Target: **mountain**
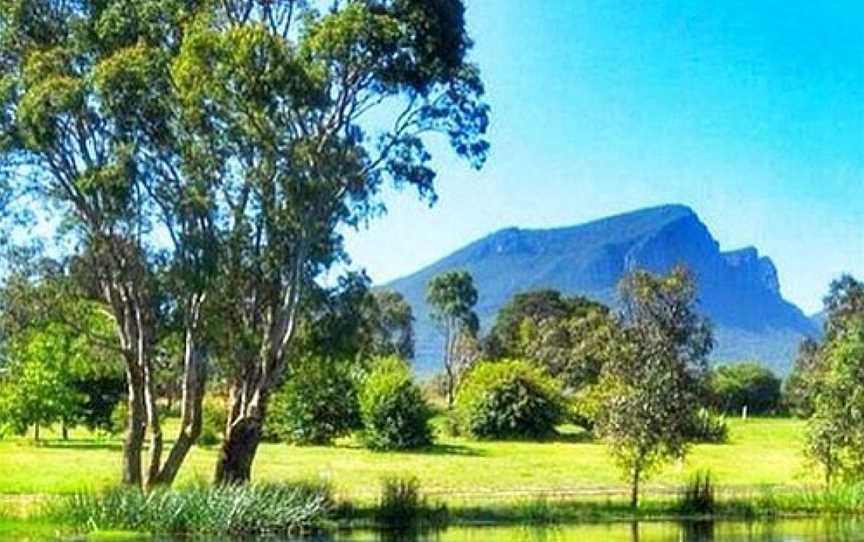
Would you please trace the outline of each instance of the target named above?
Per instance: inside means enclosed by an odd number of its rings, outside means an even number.
[[[569,294],[580,294],[613,306],[616,302],[616,285],[624,272],[635,267],[663,273],[679,262],[687,265],[697,278],[699,309],[713,322],[717,344],[711,357],[716,361],[757,359],[782,374],[787,373],[801,337],[818,335],[818,327],[802,311],[782,297],[777,269],[768,257],[761,256],[753,246],[724,253],[707,228],[690,208],[677,204],[639,210],[569,227],[550,229],[503,229],[479,240],[408,276],[385,285],[405,295],[416,316],[416,367],[421,373],[437,370],[440,364],[442,340],[429,315],[430,310],[425,302],[425,286],[432,276],[449,269],[465,269],[473,275],[479,294],[477,310],[483,329],[489,328],[499,307],[516,292],[540,288],[553,288]]]

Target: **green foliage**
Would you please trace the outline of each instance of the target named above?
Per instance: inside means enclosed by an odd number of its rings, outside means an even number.
[[[579,298],[567,299],[570,311],[564,316],[537,320],[526,318],[522,320],[516,344],[524,357],[545,368],[553,376],[561,381],[568,391],[574,393],[585,387],[596,385],[603,367],[614,350],[613,344],[617,331],[618,323],[604,306]]]
[[[127,428],[128,422],[128,401],[124,398],[115,404],[111,411],[110,420],[110,425],[107,430],[114,435],[119,435]]]
[[[111,320],[104,313],[101,305],[81,299],[70,290],[69,278],[60,264],[45,259],[41,264],[30,269],[31,276],[13,275],[0,291],[0,354],[4,361],[0,379],[6,380],[1,391],[8,406],[0,416],[0,424],[4,423],[17,432],[24,432],[28,426],[62,423],[67,427],[83,424],[91,429],[108,428],[112,406],[126,390],[118,356],[110,347],[114,339]]]
[[[443,363],[448,407],[452,406],[459,375],[473,360],[465,354],[469,351],[459,346],[471,342],[476,336],[479,329],[479,320],[474,308],[478,299],[478,293],[474,285],[473,278],[467,271],[458,271],[454,270],[441,273],[431,278],[427,285],[426,300],[432,310],[431,316],[439,325],[444,337]]]
[[[433,317],[438,320],[444,322],[452,320],[462,326],[476,328],[477,320],[472,308],[477,304],[478,294],[473,282],[472,276],[467,271],[448,271],[435,276],[428,282],[426,300],[433,309]]]
[[[809,457],[823,467],[828,484],[838,476],[848,480],[859,480],[864,474],[864,425],[859,414],[864,408],[864,318],[859,318],[855,325],[850,324],[842,333],[837,333],[824,348],[825,368],[819,379],[819,386],[814,398],[814,411],[808,422],[806,450]]]
[[[403,531],[420,527],[426,524],[440,524],[445,520],[447,513],[446,506],[431,506],[421,492],[420,483],[416,477],[389,477],[382,480],[381,485],[381,491],[374,517],[379,527],[392,530]]]
[[[812,339],[805,339],[801,343],[792,369],[783,384],[783,405],[791,413],[800,418],[806,418],[812,415],[814,410],[814,398],[818,387],[819,373],[823,367],[821,345]]]
[[[695,282],[687,270],[677,266],[668,275],[656,275],[643,271],[633,271],[623,278],[620,287],[624,309],[624,325],[614,344],[618,351],[604,367],[600,383],[606,393],[598,423],[598,432],[607,442],[611,455],[631,485],[631,505],[638,505],[639,485],[642,477],[653,472],[670,459],[684,457],[692,436],[692,423],[699,404],[699,396],[712,342],[710,329],[695,309]]]
[[[402,294],[390,289],[378,289],[373,292],[375,302],[374,306],[375,314],[373,320],[377,323],[373,336],[374,352],[379,355],[395,355],[403,359],[410,359],[414,357],[414,335],[413,326],[414,318],[411,307]]]
[[[15,337],[13,345],[7,347],[7,352],[10,357],[3,378],[0,418],[0,424],[7,426],[14,432],[22,434],[30,427],[36,425],[46,426],[61,421],[72,423],[75,415],[82,407],[85,397],[72,386],[71,381],[75,361],[72,344],[73,340],[60,325],[47,325],[37,330],[29,330]]]
[[[527,323],[536,326],[545,321],[560,321],[572,318],[581,318],[587,316],[592,310],[604,310],[603,306],[580,296],[568,297],[556,290],[545,289],[517,293],[506,302],[498,311],[487,342],[494,350],[485,353],[497,358],[518,357],[526,355],[524,347],[524,328]]]
[[[432,443],[432,431],[429,423],[432,413],[423,396],[421,389],[413,381],[410,369],[406,363],[396,357],[387,357],[378,359],[365,379],[360,394],[360,408],[363,425],[363,441],[368,448],[379,450],[408,449],[426,446]]]
[[[208,446],[213,446],[222,440],[227,422],[226,403],[221,397],[209,395],[205,395],[202,401],[202,408],[201,412],[202,420],[202,429],[197,442],[199,445]]]
[[[561,392],[555,381],[541,370],[524,361],[519,360],[484,361],[472,367],[464,377],[458,389],[454,413],[461,431],[475,438],[484,439],[540,439],[554,435],[556,425],[561,422],[564,412],[564,404]]]
[[[827,318],[824,343],[812,352],[808,365],[801,367],[804,395],[813,411],[808,423],[805,451],[809,458],[822,467],[828,486],[837,478],[856,481],[864,477],[864,422],[860,414],[864,409],[864,284],[847,276],[834,282],[826,299]]]
[[[413,318],[411,307],[399,293],[389,290],[371,289],[369,278],[363,273],[350,273],[339,278],[337,285],[329,288],[315,286],[310,288],[303,304],[304,316],[294,342],[296,357],[302,361],[309,357],[348,362],[366,362],[370,357],[394,355],[407,359],[412,356],[414,347]]]
[[[330,444],[334,439],[347,434],[360,426],[360,420],[356,381],[350,362],[316,358],[306,358],[294,367],[272,399],[265,425],[267,437],[273,440],[312,445]]]
[[[781,407],[781,380],[768,369],[755,362],[744,362],[720,366],[712,370],[708,379],[712,405],[720,411],[731,414],[739,414],[745,406],[750,414],[763,414],[775,412]]]
[[[538,290],[516,294],[501,308],[489,336],[484,341],[484,353],[494,359],[510,357],[525,359],[542,368],[561,384],[569,400],[568,420],[588,429],[593,429],[601,404],[599,377],[603,366],[613,352],[618,323],[607,307],[579,296],[568,297],[555,290]]]
[[[122,400],[126,392],[125,379],[122,375],[116,374],[101,375],[97,374],[86,374],[82,375],[74,375],[69,382],[72,388],[80,394],[81,400],[73,420],[76,424],[80,423],[91,430],[97,430],[110,431],[113,425],[112,414],[117,403]]]
[[[415,188],[423,200],[435,201],[435,173],[427,137],[443,136],[454,153],[479,169],[486,160],[489,110],[478,68],[467,58],[470,45],[462,0],[363,2],[336,2],[327,10],[313,2],[202,2],[179,0],[81,3],[5,0],[0,11],[0,163],[0,184],[18,193],[40,194],[61,224],[81,242],[60,244],[91,273],[88,292],[105,300],[116,322],[129,374],[154,375],[152,346],[177,328],[190,343],[189,381],[204,381],[201,359],[206,351],[245,392],[267,399],[293,355],[293,331],[318,276],[345,258],[342,231],[376,217],[382,209],[380,194],[384,185]],[[244,400],[235,405],[231,427],[260,426],[267,405]],[[138,397],[154,382],[131,379]],[[159,468],[160,458],[153,454],[148,471],[177,471]],[[174,447],[168,458],[183,457],[183,438]],[[145,406],[134,402],[132,416],[143,419]],[[125,465],[132,466],[138,450],[130,450]],[[141,474],[127,471],[127,481],[139,481]],[[189,392],[199,398],[203,385]],[[254,451],[255,445],[230,448]]]
[[[329,488],[316,484],[249,484],[212,486],[198,485],[174,489],[157,489],[146,494],[136,488],[119,488],[100,493],[81,493],[66,497],[49,509],[48,517],[88,530],[119,530],[152,533],[224,535],[282,534],[299,534],[319,525],[330,507],[331,500]]]
[[[704,443],[725,443],[728,439],[728,428],[724,415],[716,414],[705,408],[700,408],[696,413],[693,419],[689,437],[694,441]]]

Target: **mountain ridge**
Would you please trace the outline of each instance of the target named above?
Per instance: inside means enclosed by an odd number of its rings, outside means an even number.
[[[706,226],[691,208],[678,203],[636,210],[575,225],[545,229],[503,228],[474,241],[413,273],[385,284],[404,295],[414,310],[416,319],[417,350],[416,363],[420,372],[434,370],[439,355],[440,340],[425,303],[425,283],[435,274],[450,269],[465,269],[473,274],[479,293],[477,311],[484,329],[488,328],[498,308],[516,292],[539,288],[554,288],[571,295],[579,294],[613,306],[617,302],[616,285],[622,274],[635,267],[663,273],[679,262],[687,265],[697,276],[699,307],[715,324],[717,342],[714,357],[719,360],[758,358],[783,374],[787,371],[800,338],[819,334],[816,326],[800,309],[782,297],[779,274],[773,262],[752,246],[723,251]]]

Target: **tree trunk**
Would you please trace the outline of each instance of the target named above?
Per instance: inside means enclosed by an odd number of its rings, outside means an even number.
[[[641,473],[639,468],[634,468],[631,483],[631,491],[630,504],[633,509],[638,508],[639,498],[639,490]]]
[[[133,375],[138,371],[127,371],[129,396],[128,403],[127,429],[123,444],[122,455],[122,470],[121,479],[123,484],[141,487],[143,479],[142,474],[141,452],[145,438],[146,424],[144,401],[137,383],[139,379],[137,375]]]
[[[227,425],[214,473],[214,483],[219,484],[235,484],[248,482],[251,478],[251,469],[262,434],[262,425],[265,419],[270,391],[278,384],[285,367],[286,353],[296,328],[301,285],[303,279],[305,256],[305,241],[301,240],[293,258],[292,273],[289,287],[276,298],[271,298],[265,311],[266,333],[257,354],[245,356],[239,362],[231,386]]]
[[[249,482],[251,478],[251,467],[261,438],[260,421],[253,418],[242,418],[229,426],[222,444],[215,472],[215,484],[237,484]]]
[[[40,425],[37,421],[34,426],[34,439],[36,443],[40,442]]]
[[[61,437],[63,441],[67,441],[69,437],[67,424],[66,424],[65,420],[61,420]]]
[[[145,486],[148,490],[155,484],[159,477],[163,444],[163,435],[160,422],[156,394],[151,370],[148,366],[145,370],[145,401],[147,416],[147,424],[150,436],[148,465],[145,480]]]
[[[453,372],[453,324],[448,321],[445,334],[445,346],[444,361],[446,385],[446,392],[447,406],[448,410],[452,409],[454,401],[454,394],[455,380]]]
[[[447,404],[448,410],[452,408],[455,398],[454,391],[455,384],[452,369],[448,364],[445,368],[446,372],[446,386]]]
[[[186,344],[184,356],[184,375],[181,408],[181,424],[178,436],[171,449],[165,462],[159,469],[156,475],[149,479],[147,484],[148,488],[158,485],[169,485],[173,483],[187,454],[200,435],[202,428],[202,405],[207,371],[205,358],[198,350],[195,344],[192,331],[187,331]]]

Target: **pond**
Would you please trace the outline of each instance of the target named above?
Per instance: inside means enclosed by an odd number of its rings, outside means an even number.
[[[864,541],[864,521],[840,520],[786,520],[771,522],[692,522],[688,523],[666,522],[621,523],[544,527],[488,527],[452,528],[441,532],[415,536],[384,536],[371,533],[356,533],[349,536],[330,538],[328,542],[541,542],[789,542]]]
[[[828,542],[864,542],[864,520],[807,519],[803,520],[781,520],[770,522],[661,522],[615,523],[543,527],[460,527],[419,534],[402,534],[354,531],[302,539],[290,539],[271,537],[257,539],[243,538],[242,542]],[[19,527],[14,533],[0,531],[0,542],[63,540],[40,529],[41,533],[27,533],[27,529]],[[240,542],[240,539],[141,537],[141,541],[164,542],[188,542],[192,540],[204,540],[217,542]],[[102,535],[97,538],[101,542],[139,540],[133,536],[126,535],[115,537]],[[80,541],[81,537],[65,538]]]

